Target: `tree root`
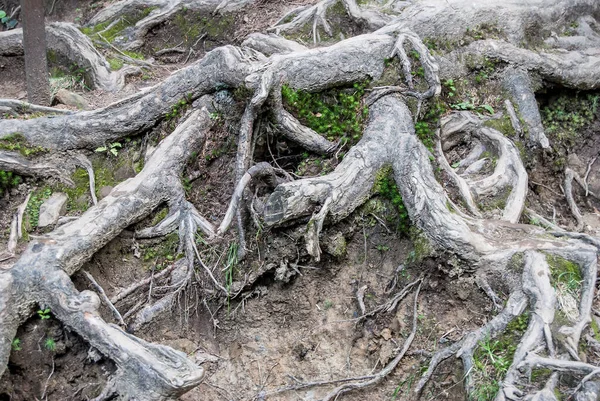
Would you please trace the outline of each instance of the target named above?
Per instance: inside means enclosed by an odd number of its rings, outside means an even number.
[[[0,375],[4,371],[11,347],[10,343],[20,323],[26,319],[33,304],[37,302],[50,308],[55,316],[85,339],[103,354],[114,360],[118,368],[116,384],[117,392],[123,397],[157,400],[175,396],[197,385],[203,376],[203,370],[187,359],[185,355],[167,347],[151,344],[127,334],[117,327],[105,323],[98,314],[99,298],[90,291],[77,292],[68,276],[73,273],[100,248],[133,222],[148,214],[161,203],[169,198],[169,190],[173,183],[179,182],[179,176],[189,156],[203,144],[205,134],[213,124],[208,109],[193,112],[169,137],[161,142],[140,174],[118,185],[112,193],[87,211],[77,220],[62,226],[38,240],[33,240],[20,258],[10,269],[0,271],[1,304],[14,306],[0,309]],[[38,274],[44,274],[45,280],[37,281]]]
[[[125,66],[118,71],[112,71],[107,61],[94,47],[91,41],[73,24],[61,22],[54,22],[46,27],[47,47],[58,56],[65,59],[81,68],[85,69],[86,81],[91,88],[109,91],[117,91],[125,85],[125,78],[131,75],[138,74],[142,71],[132,66]],[[23,55],[22,34],[22,29],[17,29],[0,33],[0,55],[6,56]]]
[[[13,99],[0,99],[0,111],[7,112],[12,112],[16,116],[20,114],[35,112],[47,113],[60,114],[72,114],[73,112],[69,110],[58,109],[50,107],[42,106],[37,105],[26,102]],[[11,30],[6,32],[12,32]]]
[[[473,138],[484,144],[485,148],[494,151],[498,157],[493,174],[484,178],[474,179],[460,177],[455,173],[450,175],[457,185],[469,209],[476,217],[481,216],[471,195],[473,194],[478,197],[497,195],[507,187],[513,187],[506,200],[501,219],[514,223],[518,222],[525,203],[528,179],[527,173],[520,159],[520,152],[513,143],[498,131],[490,128],[483,127],[481,121],[468,112],[459,112],[450,115],[442,120],[441,138],[440,142],[454,142],[453,137],[466,132]],[[442,166],[447,172],[450,167],[444,157],[440,157]],[[442,151],[442,146],[438,145],[438,153]]]
[[[320,34],[318,28],[321,27],[329,37],[333,37],[333,32],[327,20],[326,14],[328,9],[333,6],[339,1],[341,1],[346,9],[350,18],[370,29],[377,29],[387,24],[391,20],[388,16],[375,10],[365,9],[357,5],[356,0],[322,0],[313,6],[302,6],[295,9],[284,15],[270,30],[274,31],[278,34],[281,32],[291,33],[299,31],[307,24],[312,22],[312,31],[313,41],[315,44],[321,41]],[[283,22],[291,19],[289,22]]]
[[[116,393],[123,398],[160,400],[176,396],[199,383],[204,373],[181,353],[140,340],[99,318],[99,298],[91,291],[77,292],[68,276],[126,227],[150,214],[156,207],[167,202],[170,214],[155,226],[139,231],[136,236],[157,236],[179,229],[180,249],[186,255],[161,277],[170,281],[158,289],[152,283],[162,272],[113,296],[118,301],[147,285],[162,298],[143,307],[146,299],[137,303],[122,319],[135,315],[133,330],[169,308],[191,285],[191,280],[209,281],[227,298],[230,293],[202,260],[194,239],[197,228],[209,235],[222,234],[238,214],[244,190],[257,171],[251,173],[252,145],[259,114],[267,104],[275,110],[280,125],[303,146],[329,152],[330,146],[288,116],[280,105],[279,85],[284,83],[293,89],[315,92],[382,76],[387,56],[400,57],[408,87],[372,95],[369,116],[362,139],[348,152],[332,174],[289,182],[274,181],[275,188],[266,201],[263,218],[267,226],[282,225],[310,217],[305,236],[308,252],[317,261],[320,257],[319,236],[323,225],[346,217],[371,196],[371,190],[382,167],[390,166],[409,217],[430,245],[453,256],[452,263],[466,264],[476,272],[484,290],[497,305],[502,304],[485,278],[501,276],[510,293],[505,307],[485,325],[434,355],[416,390],[420,393],[441,361],[453,356],[461,357],[465,371],[467,393],[473,390],[474,351],[482,339],[500,334],[530,304],[531,318],[498,397],[503,400],[518,397],[522,378],[520,367],[543,362],[558,372],[575,367],[580,339],[590,320],[600,240],[586,234],[544,230],[539,227],[518,224],[527,190],[527,177],[515,146],[496,131],[483,127],[480,121],[468,113],[455,113],[444,119],[437,151],[440,155],[465,135],[477,139],[480,145],[459,163],[472,174],[454,174],[464,197],[471,196],[470,216],[457,209],[434,177],[429,152],[415,134],[412,114],[398,93],[417,97],[419,102],[440,92],[437,64],[418,37],[406,29],[412,25],[418,33],[426,31],[425,16],[449,14],[435,22],[443,33],[447,22],[473,17],[473,22],[499,15],[486,4],[475,5],[463,14],[450,12],[446,2],[436,2],[427,14],[418,3],[406,13],[412,18],[326,48],[293,50],[294,46],[276,39],[264,48],[275,53],[269,58],[254,49],[226,46],[208,53],[205,58],[171,76],[164,83],[99,110],[49,118],[0,121],[0,139],[20,131],[30,143],[55,151],[90,148],[150,129],[183,100],[197,109],[154,150],[141,173],[121,184],[78,219],[32,241],[15,264],[0,271],[0,374],[4,372],[17,327],[27,318],[36,304],[50,307],[55,316],[117,364],[117,372],[108,385],[106,395]],[[217,230],[186,200],[179,178],[188,159],[200,149],[213,122],[205,95],[215,93],[214,99],[230,98],[222,92],[243,86],[255,93],[242,115],[236,164],[236,191],[225,220]],[[598,88],[598,74],[591,70],[598,56],[591,53],[534,53],[503,42],[479,41],[468,48],[523,67],[522,82],[532,73],[554,82],[581,89]],[[551,285],[547,255],[561,257],[579,266],[582,276],[578,314],[553,337],[549,328],[554,322],[554,305],[559,303]],[[114,3],[91,21],[110,21],[119,13],[150,5],[158,7],[132,29],[141,32],[183,3],[160,0],[127,0]],[[510,186],[511,190],[499,220],[481,218],[475,202],[478,197],[494,196]],[[403,46],[406,41],[419,53],[429,88],[423,93],[415,92],[410,77],[411,66]],[[400,355],[379,374],[352,379],[359,382],[340,386],[329,397],[382,380],[399,362],[414,336],[416,321],[413,317],[413,331]],[[551,21],[566,4],[568,14],[578,7],[596,11],[600,6],[579,0],[556,0],[536,13],[541,21]],[[291,13],[292,21],[312,20],[314,36],[318,36],[317,24],[326,25],[325,8],[333,3],[327,0]],[[479,177],[483,147],[499,156],[493,173],[487,177]],[[549,362],[534,355],[540,345],[547,351]],[[214,1],[213,10],[232,6],[233,2]],[[507,266],[512,263],[524,267],[521,277]],[[349,12],[356,17],[354,1],[344,0]],[[262,164],[254,170],[263,170],[273,177],[272,168]],[[402,292],[392,299],[389,308],[395,308]],[[540,395],[557,381],[555,374]],[[525,18],[515,20],[517,34]],[[28,164],[17,158],[16,168]],[[581,61],[580,68],[571,68],[573,62]],[[535,142],[544,147],[539,135]]]
[[[377,384],[394,371],[398,364],[406,354],[412,343],[416,334],[418,318],[418,298],[422,282],[422,278],[410,284],[401,292],[404,298],[407,294],[409,289],[413,286],[418,283],[413,304],[413,320],[412,329],[405,341],[403,347],[394,358],[380,371],[376,374],[324,381],[319,381],[304,383],[297,385],[282,388],[266,393],[266,397],[275,395],[291,391],[296,391],[308,388],[324,386],[341,383],[345,383],[330,391],[323,399],[323,401],[328,401],[336,399],[341,395],[348,392],[365,388]],[[383,305],[375,309],[378,311],[390,311],[389,306]],[[396,303],[400,300],[389,300],[386,304]],[[371,313],[365,314],[361,318],[375,314],[376,310]]]
[[[38,162],[31,161],[22,156],[18,153],[12,152],[0,151],[0,170],[12,171],[20,175],[27,176],[41,177],[46,178],[51,177],[55,178],[69,186],[74,186],[74,183],[67,173],[67,169],[58,167],[59,163],[51,157],[46,161],[42,159]]]
[[[132,50],[140,48],[144,43],[144,36],[153,28],[173,18],[175,14],[184,10],[188,10],[204,12],[208,15],[210,14],[227,12],[235,10],[253,2],[255,0],[231,0],[227,1],[219,0],[122,0],[114,3],[103,9],[89,20],[88,26],[93,26],[111,21],[116,22],[121,18],[130,15],[134,15],[152,7],[152,11],[146,16],[140,20],[132,27],[126,29],[124,33],[125,38],[120,44],[127,50]]]

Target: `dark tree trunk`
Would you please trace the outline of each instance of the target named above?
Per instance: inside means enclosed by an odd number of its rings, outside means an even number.
[[[46,43],[44,17],[44,0],[22,0],[21,2],[23,13],[25,61],[28,99],[31,103],[47,106],[50,105],[50,94],[46,50]]]

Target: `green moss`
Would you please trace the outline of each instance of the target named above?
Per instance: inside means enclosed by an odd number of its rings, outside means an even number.
[[[419,229],[413,226],[409,230],[409,234],[413,244],[413,249],[407,257],[407,262],[412,263],[418,263],[426,258],[434,255],[435,251],[429,239]]]
[[[518,252],[514,254],[513,254],[509,260],[507,265],[508,269],[514,272],[518,273],[522,273],[524,266],[524,255],[522,252]]]
[[[89,200],[84,196],[89,194],[89,179],[87,171],[81,168],[77,168],[71,177],[76,187],[70,187],[62,185],[54,188],[54,192],[63,192],[68,196],[67,209],[69,211],[82,212],[88,209],[90,204]]]
[[[142,60],[145,58],[143,54],[136,52],[124,50],[121,52],[123,53],[127,56],[133,59]]]
[[[206,34],[206,40],[222,40],[228,37],[232,32],[234,26],[235,20],[234,16],[230,14],[209,16],[188,10],[184,10],[173,17],[172,24],[177,28],[186,45],[190,45],[196,42],[202,34]]]
[[[179,238],[177,233],[175,232],[164,237],[163,241],[155,245],[142,245],[142,257],[143,261],[154,266],[158,270],[160,270],[182,257],[184,255],[177,254],[177,250],[179,243]]]
[[[516,135],[509,117],[505,115],[498,119],[492,119],[485,121],[483,125],[490,128],[494,129],[500,132],[504,135],[508,137],[513,137]]]
[[[447,109],[445,104],[438,99],[436,99],[428,105],[423,116],[415,125],[415,132],[417,136],[430,152],[434,153],[436,130],[438,127],[441,116]]]
[[[560,146],[568,148],[573,147],[580,136],[582,130],[589,125],[597,118],[598,106],[600,96],[596,93],[590,93],[582,94],[570,92],[563,92],[557,96],[551,97],[546,104],[540,108],[543,124],[547,135],[554,146]]]
[[[82,33],[88,36],[94,40],[100,40],[105,39],[111,43],[127,28],[134,25],[139,21],[149,15],[156,7],[148,7],[133,13],[132,14],[119,17],[118,22],[111,26],[112,21],[107,21],[96,25],[92,27],[85,27],[81,28]]]
[[[0,150],[15,151],[26,157],[32,157],[48,151],[40,146],[32,146],[27,140],[22,133],[17,132],[4,137],[0,139]]]
[[[594,338],[597,340],[595,341],[600,341],[600,329],[597,324],[595,319],[592,319],[590,326],[592,330]]]
[[[569,291],[579,291],[583,280],[581,273],[580,267],[575,263],[556,255],[546,255],[546,260],[550,268],[552,284],[556,285],[558,283],[564,284]]]
[[[527,328],[529,317],[528,313],[524,313],[514,319],[507,326],[503,333],[499,335],[495,340],[488,336],[478,344],[474,354],[474,367],[472,370],[472,381],[474,388],[473,399],[479,401],[484,401],[493,400],[499,390],[500,383],[504,378],[509,368],[512,363],[514,354],[521,338]]]
[[[123,66],[124,65],[123,61],[117,58],[110,58],[107,60],[110,66],[110,68],[114,71],[120,70]]]
[[[402,197],[397,187],[391,166],[385,166],[377,172],[371,193],[379,195],[386,199],[388,199],[396,209],[398,216],[397,229],[402,232],[406,232],[410,226],[410,219],[407,211],[402,199]]]
[[[531,380],[533,383],[540,384],[545,384],[551,375],[553,370],[544,368],[540,368],[538,369],[533,369],[531,373]]]
[[[297,91],[284,84],[282,88],[282,96],[286,108],[299,119],[301,123],[326,137],[329,141],[340,140],[344,143],[356,144],[362,135],[363,125],[368,115],[368,108],[361,106],[361,99],[368,83],[363,82],[354,84],[353,88],[337,89],[331,89],[327,91],[318,93],[312,93],[301,90]]]
[[[166,218],[168,214],[168,208],[165,207],[165,208],[160,209],[155,215],[153,219],[152,218],[151,226],[155,226],[156,225]]]

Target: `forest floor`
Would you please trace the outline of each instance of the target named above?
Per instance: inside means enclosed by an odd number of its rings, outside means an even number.
[[[348,400],[410,400],[412,389],[427,365],[429,354],[483,325],[494,315],[493,305],[468,272],[453,272],[442,255],[420,257],[424,254],[390,201],[377,196],[341,222],[325,229],[323,245],[328,251],[321,262],[313,264],[298,244],[299,230],[284,228],[247,233],[250,251],[245,261],[236,263],[226,258],[229,251],[226,240],[202,251],[219,269],[230,269],[239,277],[248,272],[262,272],[262,276],[252,287],[243,289],[238,297],[225,303],[194,305],[184,298],[169,313],[134,333],[143,339],[168,345],[206,362],[207,374],[203,384],[183,396],[183,400],[251,400],[285,386],[371,374],[386,365],[411,331],[413,304],[412,293],[401,301],[395,311],[357,322],[360,312],[357,291],[365,285],[364,303],[368,312],[421,276],[429,277],[418,298],[418,331],[409,353],[397,369],[378,386],[343,396]],[[92,352],[86,342],[52,318],[35,315],[20,328],[7,371],[0,382],[0,400],[88,400],[98,395],[114,368],[113,364]],[[187,53],[165,58],[155,57],[156,66],[131,79],[119,93],[86,90],[85,86],[70,88],[83,96],[92,108],[102,107],[160,82],[169,74],[202,57],[206,51],[225,44],[239,44],[249,32],[265,31],[288,9],[312,0],[281,1],[265,0],[234,14],[221,35],[199,43],[189,58]],[[81,269],[90,272],[110,297],[130,284],[166,268],[176,256],[176,241],[171,237],[159,240],[135,240],[130,229],[105,246]],[[199,178],[189,181],[186,198],[208,219],[217,222],[225,212],[232,192],[235,137],[217,128],[189,172],[200,171]],[[575,225],[560,189],[562,177],[549,160],[530,171],[528,206],[566,227]],[[149,138],[140,137],[123,144],[116,157],[92,157],[104,177],[97,189],[123,181],[135,174],[140,144]],[[422,396],[423,400],[465,400],[461,363],[451,358],[438,369]],[[0,199],[0,247],[7,243],[13,212],[31,190],[58,187],[57,183],[26,179],[18,186],[5,192]],[[20,57],[0,57],[0,97],[25,99],[24,62]],[[581,170],[600,150],[600,122],[597,117],[585,129],[566,162]],[[187,41],[175,19],[150,33],[142,52],[149,59],[159,49]],[[59,0],[51,20],[85,22],[103,2]],[[277,142],[275,152],[279,162],[306,175],[321,173],[322,166],[292,158],[286,144]],[[590,230],[600,230],[599,204],[584,197],[583,189],[577,187],[575,195]],[[326,391],[320,387],[269,395],[267,400],[319,400]],[[93,289],[81,271],[72,278],[79,290]],[[596,167],[590,176],[590,187],[600,194],[600,175]],[[491,388],[496,380],[496,366],[483,371]],[[540,94],[540,104],[551,101],[556,94]],[[160,124],[149,137],[162,135]],[[116,305],[126,311],[134,305],[130,303]],[[89,195],[81,195],[81,203],[90,203]],[[72,216],[81,213],[74,205],[69,212]],[[137,225],[145,226],[161,212]],[[598,357],[590,350],[588,361]],[[107,320],[112,320],[109,310],[104,310]]]

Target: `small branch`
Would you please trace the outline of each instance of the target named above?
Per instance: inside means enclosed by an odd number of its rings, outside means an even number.
[[[357,389],[361,389],[378,383],[393,371],[409,349],[416,335],[418,319],[418,298],[422,282],[420,282],[415,292],[415,295],[413,307],[413,326],[411,332],[407,338],[401,351],[385,368],[368,380],[361,383],[356,382],[344,384],[334,389],[323,398],[323,401],[328,401],[336,399],[341,394]]]
[[[82,271],[102,298],[113,313],[118,322],[125,328],[126,325],[121,315],[114,305],[113,305],[103,289],[96,281],[90,273],[83,269]]]
[[[47,379],[46,380],[43,392],[40,399],[43,400],[46,396],[47,389],[48,387],[49,381],[53,374],[55,369],[55,361],[53,356],[52,361],[52,368],[50,373]]]
[[[573,196],[572,182],[575,177],[575,172],[571,169],[567,167],[565,170],[565,179],[564,183],[565,195],[566,199],[571,211],[577,222],[576,230],[581,231],[584,226],[583,218]]]
[[[86,170],[89,178],[89,182],[90,194],[94,205],[97,205],[98,201],[96,196],[95,183],[95,177],[92,164],[86,156],[82,154],[76,154],[75,157],[78,161]]]

